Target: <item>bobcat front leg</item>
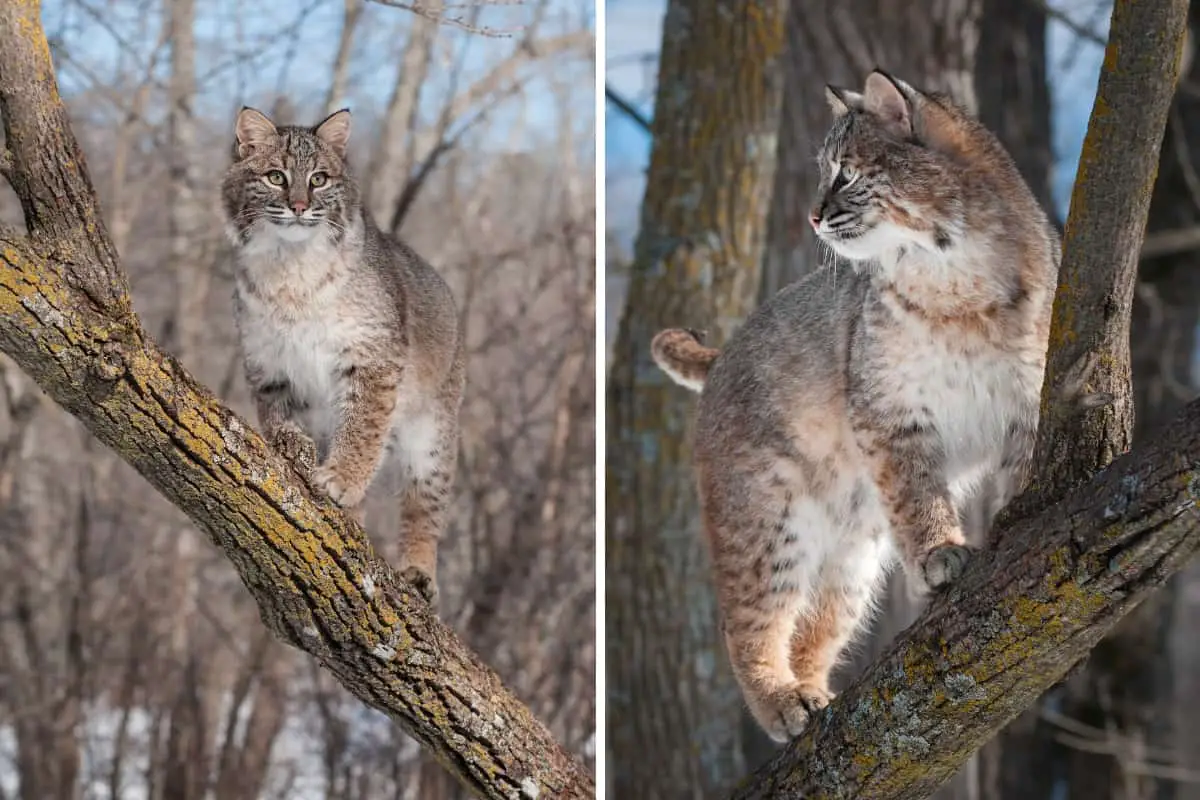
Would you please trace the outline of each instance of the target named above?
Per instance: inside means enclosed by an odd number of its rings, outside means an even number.
[[[395,409],[402,369],[394,364],[373,364],[348,368],[343,375],[346,385],[327,460],[313,471],[313,485],[342,507],[356,511],[380,465],[386,439]]]
[[[253,364],[248,364],[246,374],[255,402],[260,426],[265,439],[272,448],[295,466],[304,478],[309,478],[316,464],[317,452],[314,441],[303,430],[295,420],[295,414],[305,406],[296,398],[291,383],[285,378],[267,378],[265,371]]]
[[[932,428],[918,423],[911,423],[900,427],[883,428],[861,427],[855,434],[870,465],[907,573],[921,591],[936,590],[956,580],[961,574],[971,555],[942,473],[936,434]]]

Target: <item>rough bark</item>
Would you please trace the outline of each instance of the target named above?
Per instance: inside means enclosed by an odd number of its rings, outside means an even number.
[[[1147,763],[1163,764],[1162,752],[1190,753],[1171,731],[1177,706],[1172,665],[1171,638],[1180,583],[1176,578],[1131,613],[1092,651],[1085,665],[1057,690],[1053,707],[1068,719],[1091,727],[1100,737],[1091,742],[1077,739],[1048,748],[1069,784],[1065,800],[1171,800],[1179,784],[1146,774],[1138,768]],[[1135,445],[1170,423],[1182,404],[1196,394],[1189,377],[1200,314],[1200,280],[1195,249],[1148,256],[1143,246],[1132,318],[1131,361],[1135,417],[1132,437]],[[1189,91],[1175,93],[1160,154],[1147,225],[1147,239],[1165,232],[1191,229],[1200,224],[1200,185],[1196,184],[1195,165],[1200,158],[1196,134],[1200,129],[1200,101]],[[1056,724],[1043,721],[1044,741],[1071,735]],[[1191,4],[1188,24],[1194,35],[1200,16],[1200,7]],[[1193,59],[1183,83],[1200,80],[1200,66]],[[1050,798],[1052,788],[1046,780],[1041,797]],[[1100,751],[1088,750],[1088,744],[1100,745]]]
[[[1187,11],[1186,0],[1160,0],[1152,3],[1115,3],[1111,35],[1072,202],[1053,325],[1033,487],[1003,517],[993,548],[978,555],[961,582],[933,602],[926,614],[821,717],[819,723],[743,788],[735,797],[886,797],[900,800],[927,796],[990,737],[1089,652],[1106,632],[1184,564],[1200,543],[1195,507],[1200,479],[1190,468],[1200,451],[1200,405],[1190,406],[1163,439],[1127,457],[1084,484],[1128,447],[1131,430],[1128,335],[1133,286],[1163,130],[1176,81]]]
[[[1157,0],[1136,5],[1124,0],[1115,3],[1103,70],[1080,158],[1063,245],[1063,258],[1054,308],[1038,438],[1030,487],[1014,505],[1014,513],[1043,507],[1130,448],[1133,429],[1129,339],[1131,312],[1142,241],[1157,172],[1159,152],[1178,75],[1186,25],[1187,3],[1180,0]],[[1106,396],[1112,401],[1097,408],[1081,408],[1080,402]]]
[[[0,104],[11,161],[12,184],[23,206],[29,237],[0,227],[0,346],[49,395],[142,474],[164,496],[187,513],[232,562],[257,603],[264,623],[282,640],[310,654],[360,700],[388,714],[478,796],[591,798],[594,779],[456,637],[373,551],[364,533],[327,502],[315,500],[288,464],[274,454],[249,425],[224,406],[149,338],[130,309],[128,286],[105,230],[83,160],[59,98],[37,2],[0,4]]]
[[[609,792],[613,797],[668,798],[709,796],[728,789],[744,770],[738,742],[742,703],[721,645],[702,538],[699,533],[686,426],[693,402],[656,369],[649,357],[649,341],[661,327],[685,324],[707,327],[712,341],[720,343],[754,306],[764,245],[782,89],[786,1],[671,0],[665,19],[649,172],[630,291],[613,352],[608,395],[606,557]]]

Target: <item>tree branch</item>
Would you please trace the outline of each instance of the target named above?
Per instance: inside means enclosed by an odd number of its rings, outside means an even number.
[[[251,427],[224,406],[149,338],[129,308],[128,285],[104,228],[82,156],[57,92],[37,3],[0,3],[0,106],[13,159],[13,175],[31,237],[0,227],[0,347],[52,398],[80,420],[195,522],[231,560],[259,607],[263,621],[277,637],[311,654],[361,701],[384,712],[426,747],[478,797],[593,798],[594,778],[455,636],[373,551],[362,530],[326,501],[315,501],[287,463],[275,455]]]
[[[495,38],[508,38],[520,29],[502,30],[472,24],[464,14],[447,14],[450,9],[462,9],[477,6],[495,6],[520,5],[523,0],[478,0],[474,2],[447,4],[425,0],[413,0],[409,2],[402,0],[373,0],[378,4],[405,10],[436,23],[458,28],[467,32]]]
[[[817,718],[809,730],[735,793],[735,799],[884,797],[900,800],[928,797],[974,752],[1087,654],[1115,623],[1182,566],[1200,547],[1200,473],[1191,466],[1200,463],[1200,402],[1192,403],[1162,438],[1123,457],[1095,475],[1129,446],[1132,416],[1129,382],[1129,323],[1134,284],[1161,141],[1179,69],[1188,5],[1187,0],[1155,0],[1136,4],[1116,0],[1103,69],[1073,195],[1053,319],[1032,487],[1003,515],[993,549],[978,554],[959,583],[933,599],[928,610],[873,666]]]
[[[1129,344],[1131,311],[1147,218],[1165,128],[1180,69],[1188,3],[1183,0],[1156,0],[1133,11],[1130,2],[1115,2],[1104,64],[1079,164],[1064,236],[1063,255],[1051,325],[1040,423],[1029,489],[1010,509],[1014,515],[1040,509],[1129,449],[1132,437],[1133,409]],[[1152,59],[1136,55],[1148,42],[1156,48]]]
[[[605,84],[605,94],[606,100],[611,103],[620,111],[647,133],[652,133],[652,124],[650,119],[640,111],[631,103],[617,93],[610,85]]]
[[[1008,530],[998,550],[981,552],[958,584],[933,600],[929,609],[862,677],[817,718],[817,724],[733,796],[738,800],[765,798],[883,797],[903,800],[927,797],[987,740],[1076,664],[1122,616],[1179,570],[1200,547],[1200,433],[1200,403],[1194,401],[1156,442],[1140,447],[1042,513],[1022,519]]]

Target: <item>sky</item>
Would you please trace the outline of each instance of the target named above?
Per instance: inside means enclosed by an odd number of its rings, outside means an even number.
[[[1078,38],[1064,23],[1051,19],[1047,31],[1047,54],[1052,110],[1052,136],[1055,155],[1054,196],[1059,216],[1065,219],[1071,189],[1103,57],[1101,46]],[[630,101],[648,117],[652,116],[657,54],[660,43],[666,0],[609,0],[606,6],[606,82],[625,99]],[[606,107],[606,226],[626,255],[630,251],[636,230],[650,143],[648,134],[607,102]],[[1107,33],[1108,19],[1105,0],[1052,0],[1048,5],[1101,36]]]
[[[292,0],[286,3],[255,0],[196,0],[197,73],[200,92],[197,112],[202,118],[229,119],[242,103],[268,109],[277,95],[286,95],[301,114],[321,114],[345,10],[343,0]],[[150,4],[150,14],[140,14],[138,4],[79,0],[43,0],[43,22],[50,40],[61,43],[55,54],[58,78],[66,96],[89,88],[96,83],[114,85],[113,78],[134,68],[140,74],[148,64],[162,25],[160,4]],[[520,42],[521,27],[533,14],[531,3],[485,6],[479,24],[506,34],[500,37],[476,35],[445,24],[439,31],[432,70],[421,92],[423,117],[432,123],[449,91],[454,64],[461,58],[464,71],[457,88],[461,90],[509,55]],[[368,1],[357,29],[347,96],[338,99],[360,117],[377,118],[395,84],[400,53],[415,16],[410,12]],[[546,79],[530,81],[529,102],[509,101],[493,118],[492,136],[510,147],[512,138],[502,133],[520,118],[528,148],[538,148],[541,131],[556,136],[560,105]],[[559,77],[588,90],[571,92],[571,118],[589,154],[594,146],[593,72],[583,58],[556,60]],[[583,25],[595,30],[595,0],[550,0],[540,35],[553,36]],[[169,74],[169,50],[161,49],[155,74],[164,85]]]

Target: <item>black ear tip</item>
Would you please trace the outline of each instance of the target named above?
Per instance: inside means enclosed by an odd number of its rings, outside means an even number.
[[[877,66],[873,70],[873,74],[878,74],[899,90],[904,91],[901,82],[895,78],[892,74]]]

